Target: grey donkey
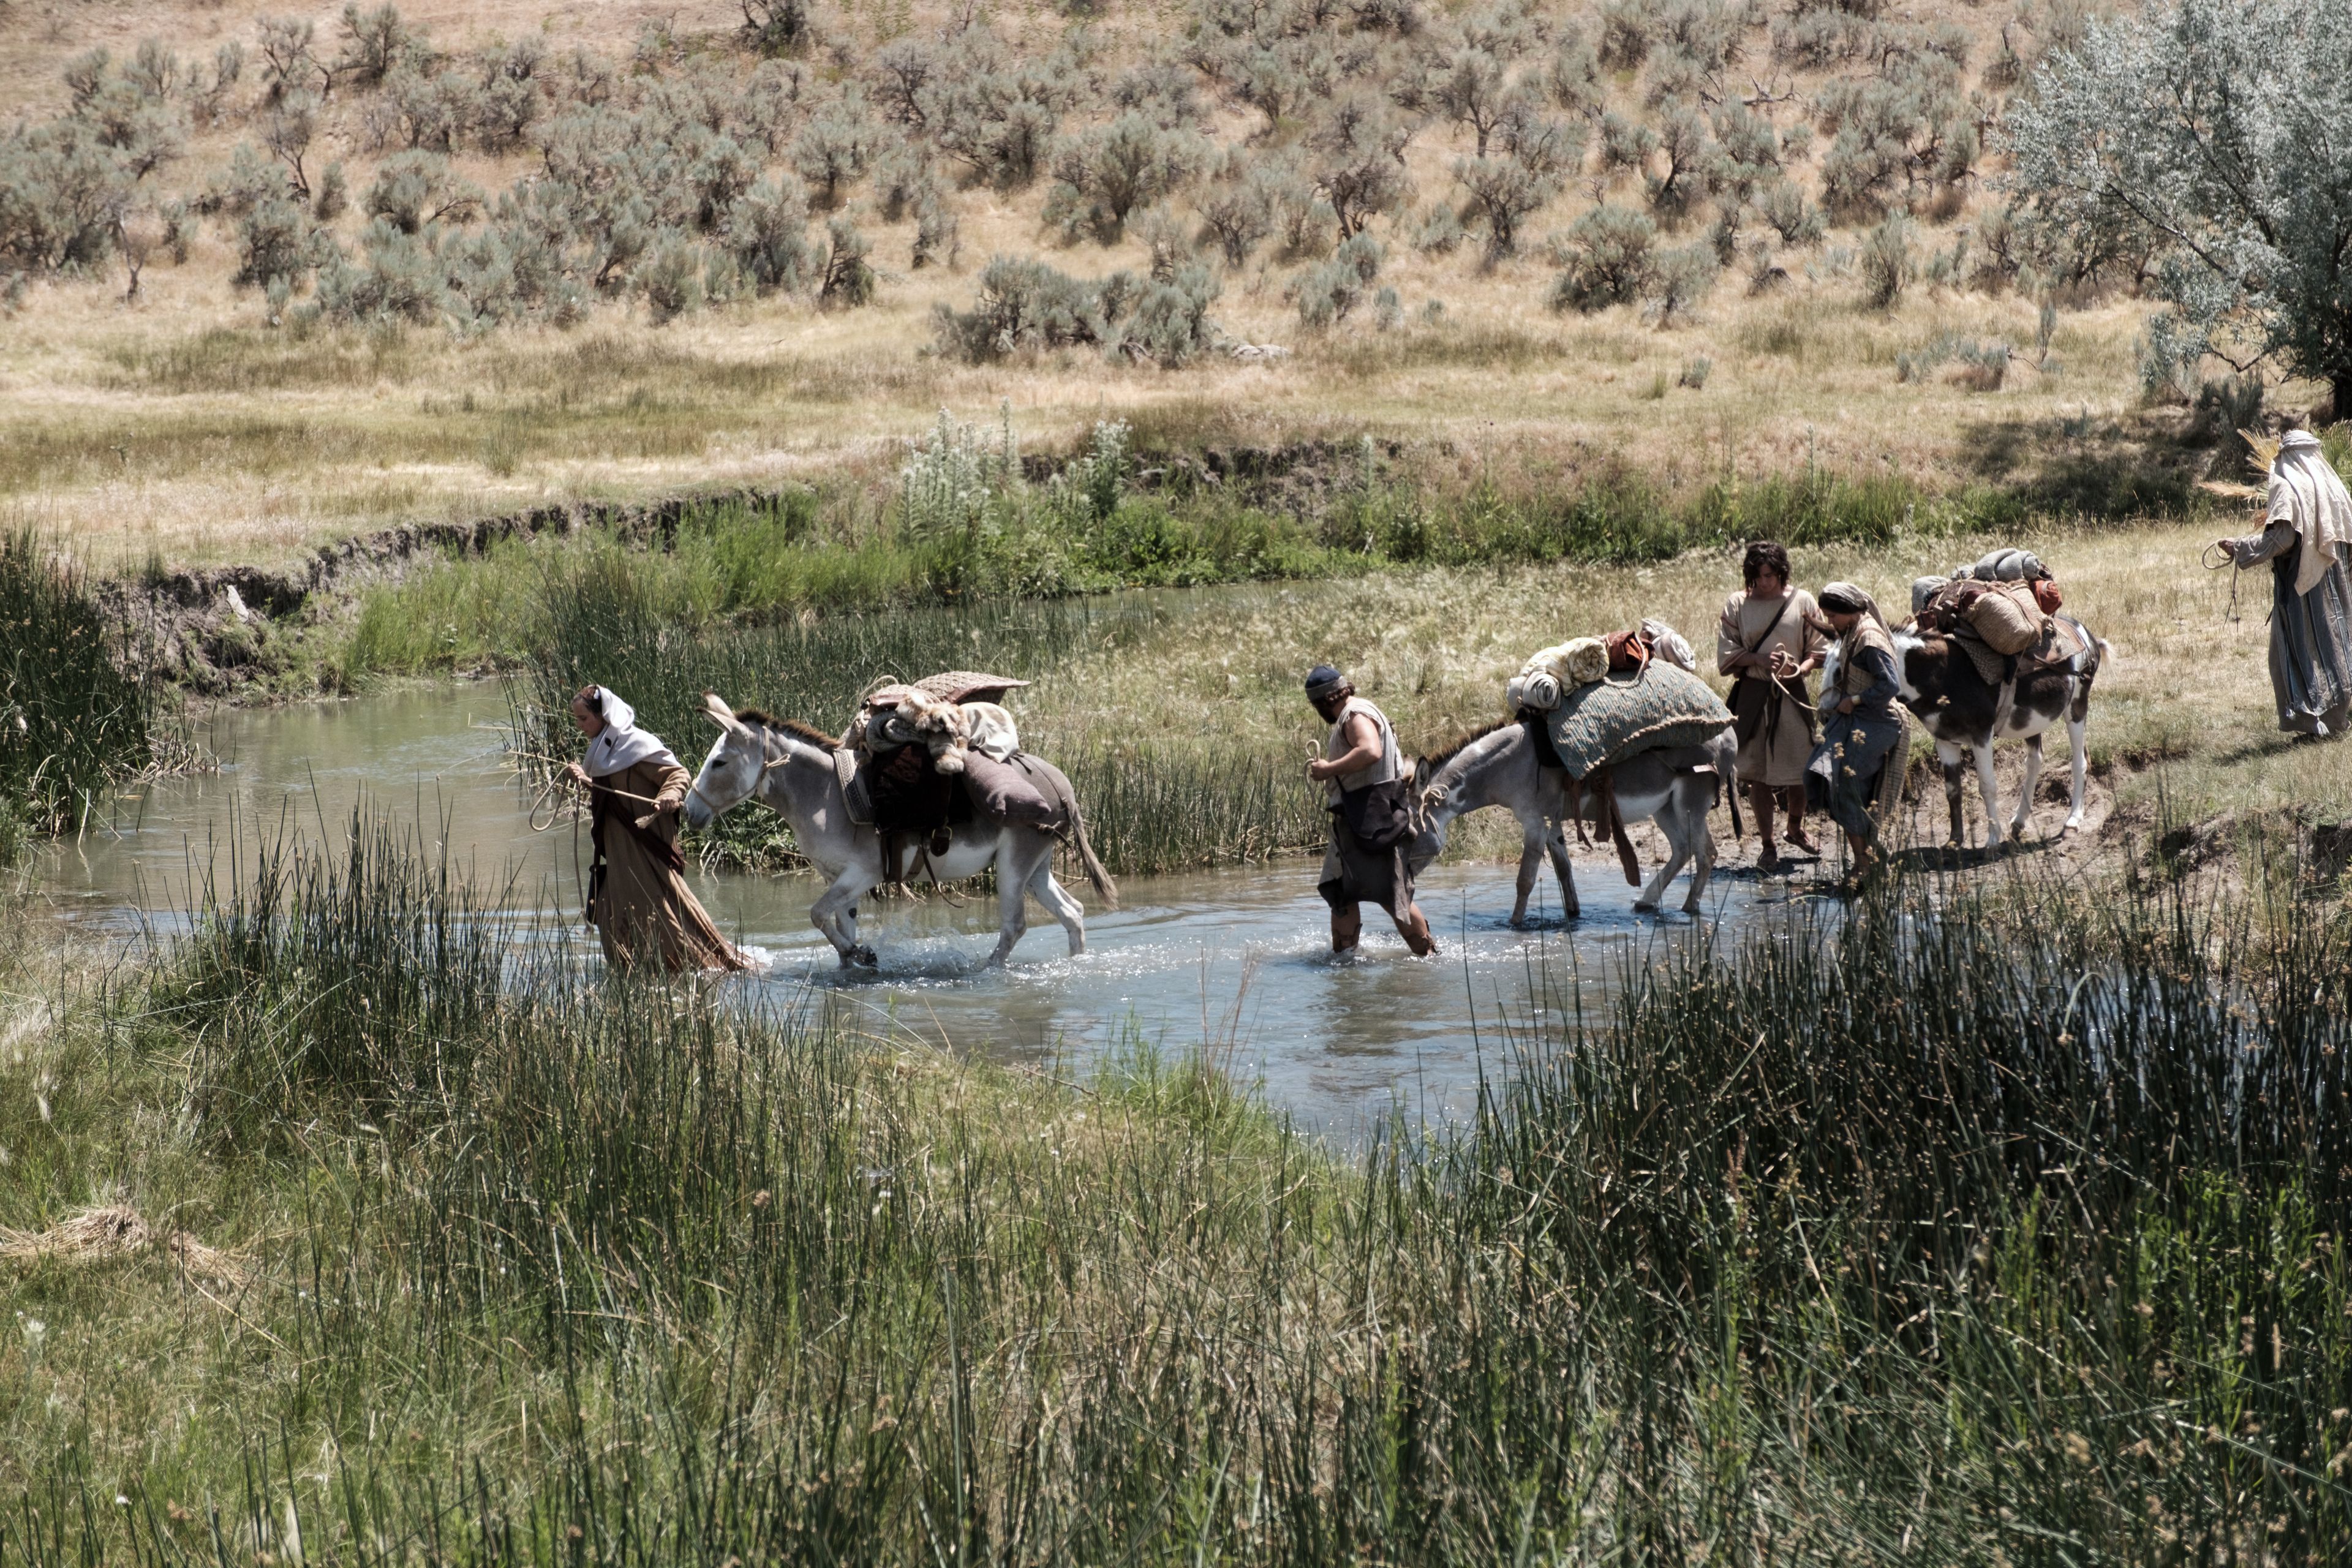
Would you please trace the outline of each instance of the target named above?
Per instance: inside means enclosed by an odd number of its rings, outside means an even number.
[[[1548,857],[1560,886],[1563,912],[1572,920],[1581,913],[1567,848],[1568,804],[1564,773],[1541,766],[1537,744],[1523,722],[1509,719],[1475,733],[1420,764],[1427,833],[1441,849],[1447,825],[1457,816],[1491,806],[1507,807],[1518,819],[1525,836],[1511,923],[1523,926],[1542,861]],[[1707,819],[1720,787],[1735,786],[1736,743],[1727,731],[1701,744],[1644,752],[1612,769],[1618,807],[1628,823],[1646,817],[1654,821],[1668,840],[1670,858],[1641,891],[1635,909],[1656,911],[1668,885],[1688,862],[1696,865],[1683,910],[1696,913],[1712,874],[1716,848]],[[1583,804],[1588,815],[1598,808],[1590,795]]]
[[[754,796],[786,819],[798,848],[831,879],[811,908],[811,921],[835,947],[844,966],[875,966],[877,955],[857,935],[858,900],[883,879],[882,845],[875,827],[852,823],[835,763],[835,742],[807,725],[772,719],[754,710],[734,710],[715,693],[705,693],[704,711],[721,731],[683,804],[687,824],[700,828],[729,809]],[[1026,897],[1033,894],[1065,929],[1072,955],[1085,952],[1083,907],[1052,875],[1055,834],[1040,827],[977,820],[956,826],[947,853],[930,858],[931,869],[940,880],[961,879],[994,867],[1000,903],[1000,938],[988,964],[1001,967],[1027,928]],[[1087,877],[1108,908],[1117,908],[1117,889],[1089,845],[1074,795],[1060,772],[1033,757],[1059,790]]]

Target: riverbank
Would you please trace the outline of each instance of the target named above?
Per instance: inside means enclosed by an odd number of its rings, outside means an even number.
[[[495,1540],[510,1558],[759,1559],[831,1552],[877,1562],[1210,1554],[1227,1562],[1405,1562],[1742,1549],[1787,1560],[2028,1560],[2053,1541],[2087,1560],[2258,1550],[2294,1562],[2352,1527],[2332,1460],[2352,1396],[2341,1184],[2352,958],[2341,922],[2270,922],[2226,890],[2140,879],[2092,904],[2066,881],[2012,873],[1986,893],[1907,878],[1854,911],[1807,900],[1759,942],[1636,954],[1613,1007],[1497,1041],[1498,1077],[1455,1134],[1380,1133],[1352,1155],[1297,1136],[1226,1076],[1234,1041],[1123,1052],[1097,1070],[1026,1075],[942,1055],[830,1010],[748,1006],[725,987],[646,988],[515,960],[500,917],[397,839],[363,832],[352,845],[224,885],[191,937],[111,965],[32,952],[7,920],[0,1131],[13,1171],[0,1206],[0,1482],[26,1493],[47,1555],[447,1555],[450,1541]]]

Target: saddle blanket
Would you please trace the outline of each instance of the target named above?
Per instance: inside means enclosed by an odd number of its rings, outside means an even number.
[[[1733,715],[1709,686],[1695,674],[1654,658],[1632,676],[1614,676],[1579,687],[1564,695],[1559,707],[1545,716],[1549,738],[1566,771],[1575,779],[1650,750],[1702,743],[1733,724]]]

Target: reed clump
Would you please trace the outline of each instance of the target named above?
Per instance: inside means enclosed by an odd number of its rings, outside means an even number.
[[[127,1154],[214,1194],[201,1245],[235,1251],[247,1278],[226,1310],[190,1292],[167,1259],[17,1275],[23,1369],[0,1401],[0,1468],[29,1493],[10,1562],[310,1560],[1079,1562],[1206,1556],[1238,1563],[1567,1561],[2325,1562],[2352,1525],[2340,1465],[2352,1393],[2352,1294],[2343,1228],[2352,937],[2336,924],[2168,881],[2084,889],[2022,875],[1986,893],[1906,879],[1855,907],[1807,905],[1731,950],[1700,937],[1632,953],[1609,1010],[1517,1033],[1466,1127],[1421,1136],[1378,1127],[1351,1152],[1301,1140],[1200,1060],[1171,1063],[1133,1044],[1074,1084],[1017,1076],[857,1034],[845,1015],[717,988],[592,977],[521,942],[490,982],[474,942],[503,907],[362,828],[350,851],[264,858],[234,911],[215,905],[106,1005],[104,1027],[155,1068],[58,1107],[47,1144],[16,1094],[0,1094],[0,1139],[96,1175]],[[206,1083],[269,1084],[289,1135],[264,1148],[172,1115],[191,1052]],[[299,1040],[325,1029],[372,1070],[280,1072]],[[223,986],[220,934],[277,911]]]
[[[0,531],[0,860],[10,859],[25,835],[72,828],[110,782],[148,766],[154,698],[149,687],[125,673],[123,630],[103,613],[79,565],[44,544],[29,528]]]

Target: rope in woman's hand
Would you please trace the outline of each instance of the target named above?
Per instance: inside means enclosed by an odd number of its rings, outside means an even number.
[[[2210,542],[2200,551],[2200,563],[2205,570],[2213,571],[2236,568],[2238,564],[2234,553],[2218,541]],[[2238,605],[2242,572],[2232,570],[2230,584],[2230,602],[2225,619],[2232,624],[2243,621]],[[2220,560],[2211,559],[2218,554]]]

